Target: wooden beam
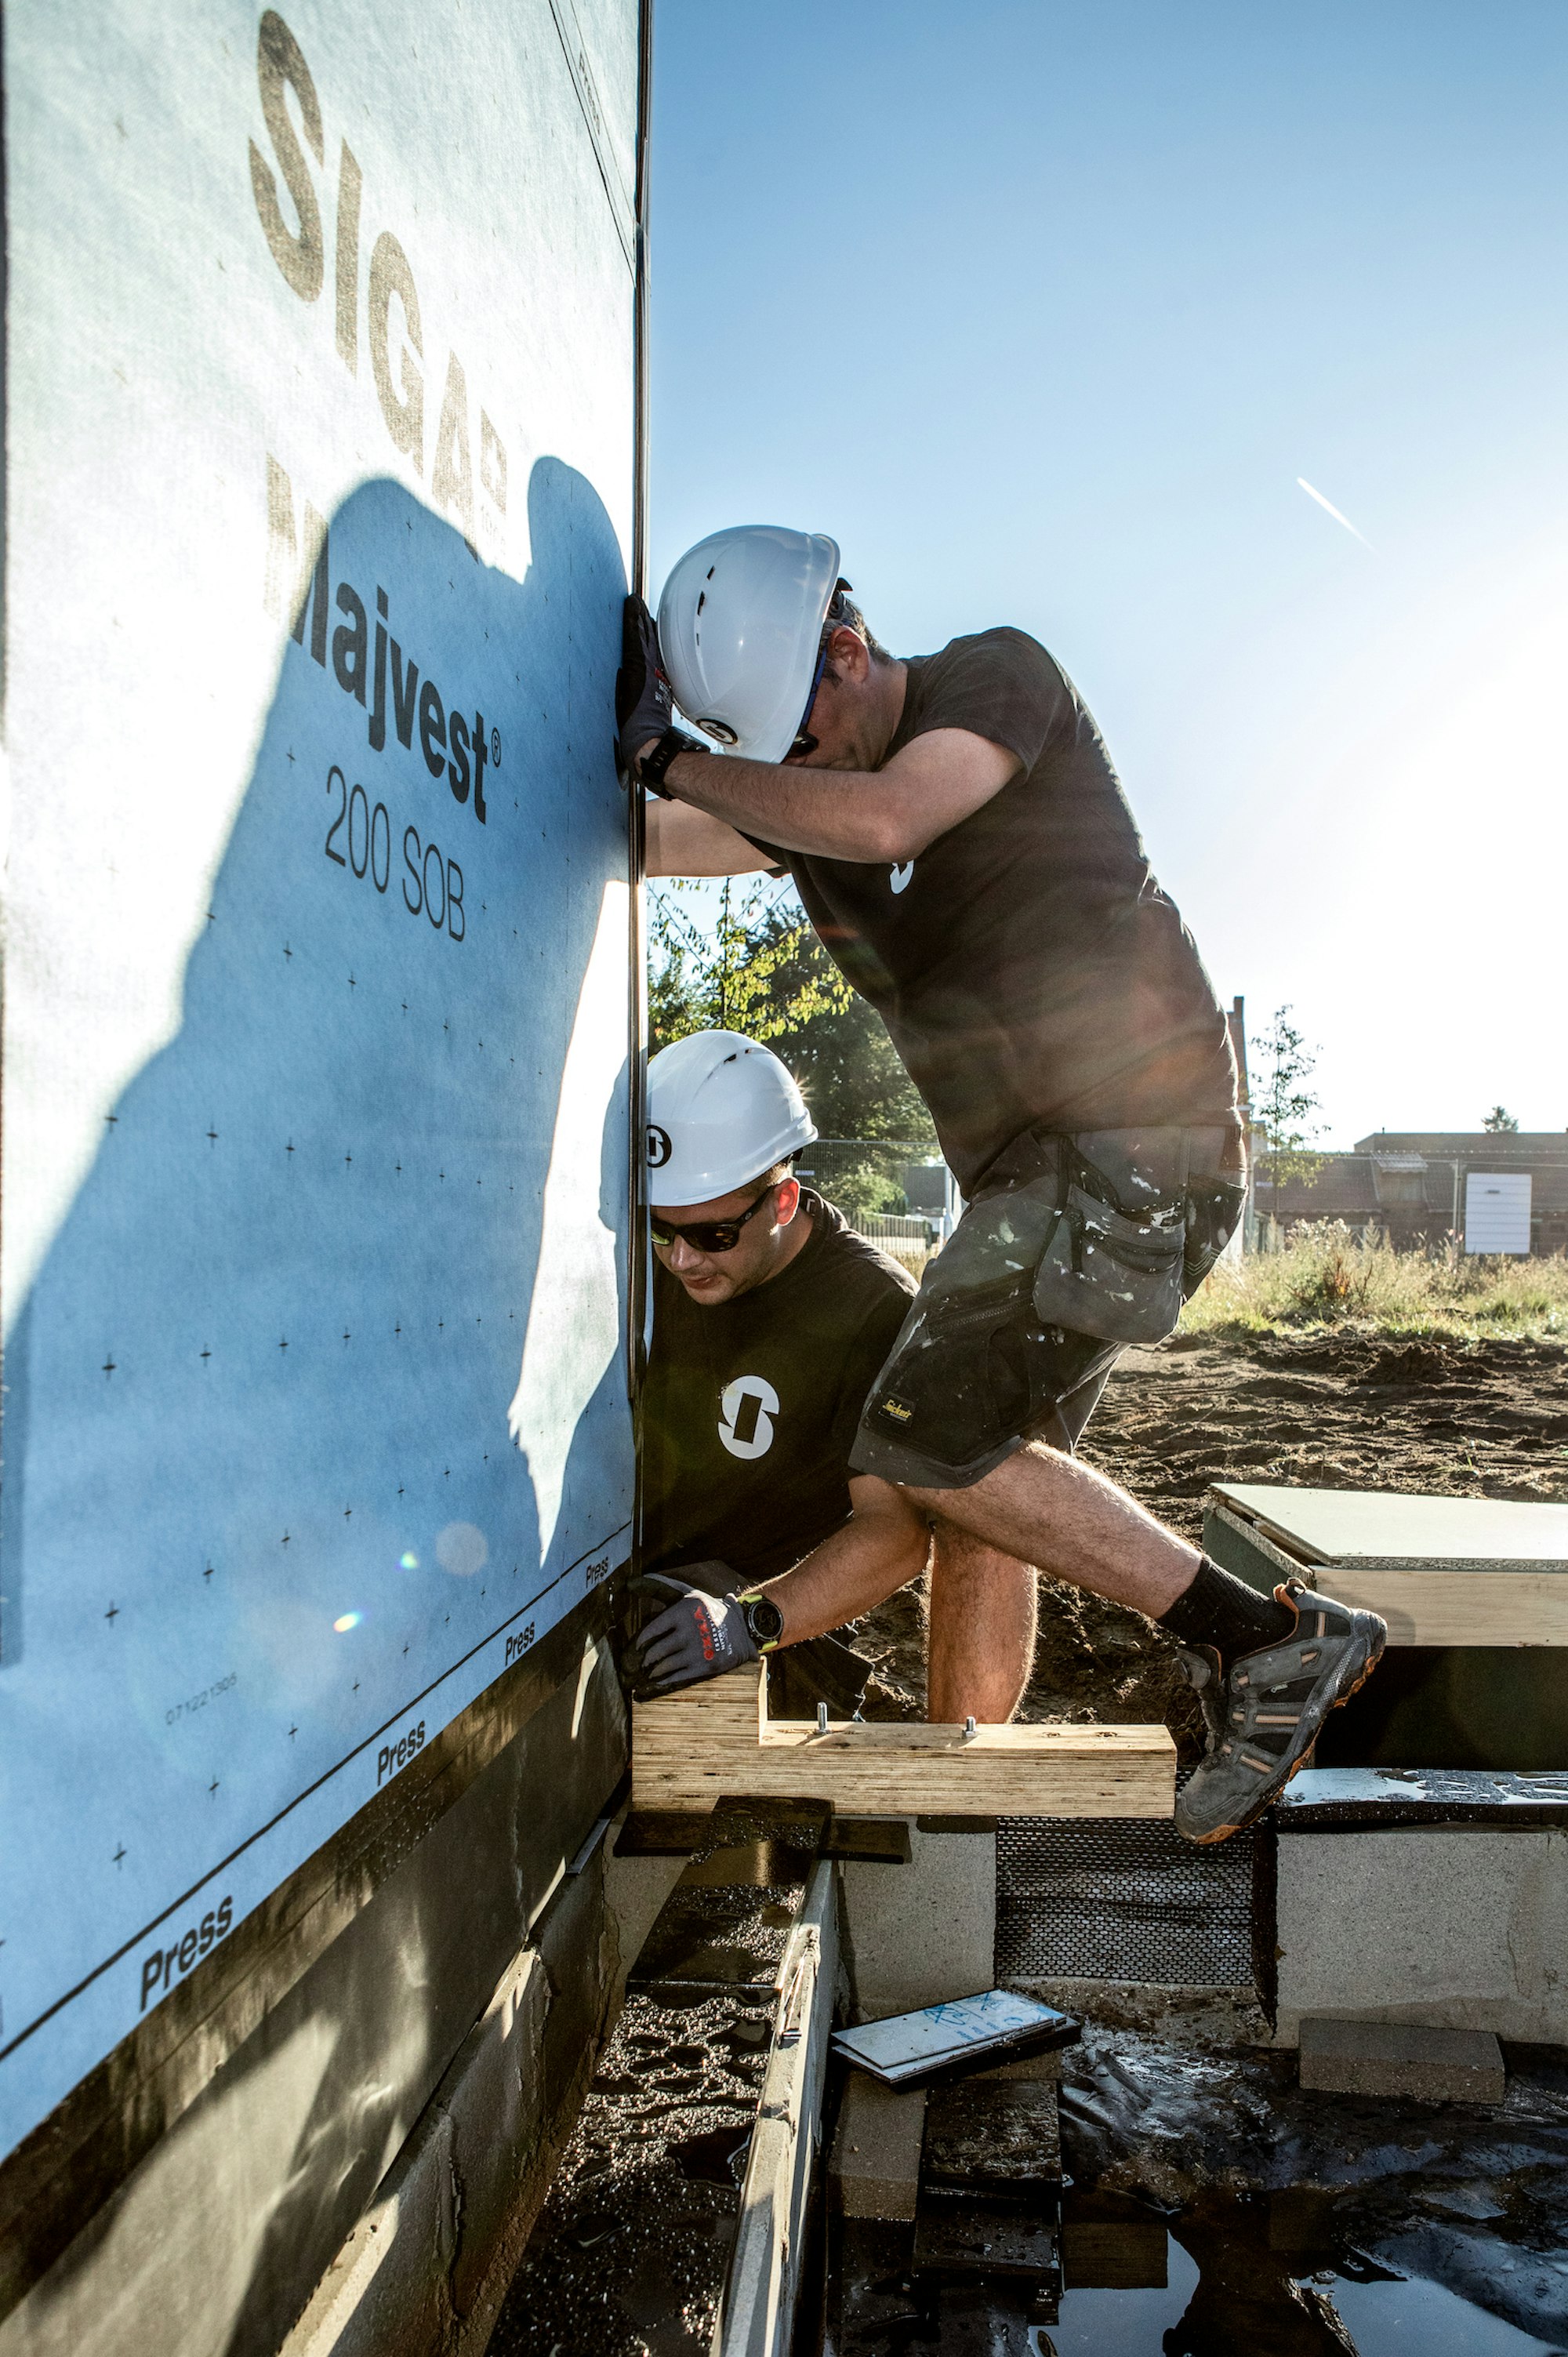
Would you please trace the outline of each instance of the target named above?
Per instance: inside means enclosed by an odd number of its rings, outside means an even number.
[[[826,1799],[838,1810],[868,1813],[1037,1814],[1090,1817],[1169,1817],[1174,1810],[1175,1746],[1164,1727],[1059,1724],[982,1726],[968,1738],[961,1727],[902,1722],[835,1722],[824,1735],[810,1723],[768,1720],[760,1664],[633,1708],[633,1807],[640,1811],[708,1808],[723,1795]]]
[[[1388,1621],[1390,1646],[1568,1646],[1568,1566],[1559,1569],[1519,1562],[1493,1565],[1447,1560],[1391,1562],[1343,1560],[1329,1564],[1310,1558],[1300,1537],[1283,1527],[1283,1507],[1273,1523],[1256,1517],[1255,1501],[1264,1493],[1254,1487],[1243,1504],[1240,1488],[1217,1487],[1206,1503],[1205,1543],[1218,1562],[1264,1592],[1291,1576],[1353,1608],[1375,1610]],[[1456,1506],[1490,1501],[1442,1501]]]
[[[1548,1572],[1452,1570],[1437,1567],[1337,1566],[1314,1567],[1307,1575],[1310,1584],[1350,1607],[1375,1610],[1388,1622],[1390,1645],[1446,1647],[1508,1646],[1568,1647],[1568,1575]]]

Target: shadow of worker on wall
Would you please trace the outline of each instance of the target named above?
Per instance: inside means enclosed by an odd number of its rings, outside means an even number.
[[[24,1612],[7,1619],[5,1769],[14,1797],[11,1885],[38,1918],[27,1975],[41,2006],[158,1920],[226,1859],[237,1925],[295,1859],[277,1853],[246,1882],[245,1845],[349,1758],[420,1701],[432,1733],[444,1718],[439,1677],[504,1626],[542,1636],[630,1515],[631,1446],[620,1353],[627,1189],[625,807],[609,760],[624,565],[608,517],[585,478],[546,458],[530,480],[531,562],[521,582],[478,562],[458,533],[389,480],[359,488],[329,519],[199,939],[188,962],[180,1029],[126,1090],[19,1316],[8,1354],[4,1549]],[[319,2273],[517,1944],[514,1889],[409,1917],[403,2018],[313,2017],[308,2067],[282,2072],[278,2184],[247,2192],[274,2222],[238,2282],[224,2200],[214,2200],[211,2295],[229,2301],[236,2348],[292,2322],[306,2248]],[[256,2030],[165,2147],[272,2059],[284,2023]],[[564,1774],[531,1831],[548,1848],[579,1811]],[[329,1825],[310,1815],[301,1856],[376,1788],[354,1778]]]

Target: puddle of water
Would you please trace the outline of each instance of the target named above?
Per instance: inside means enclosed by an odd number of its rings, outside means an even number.
[[[1538,2352],[1550,2352],[1557,2357],[1559,2344],[1541,2341],[1487,2311],[1477,2309],[1445,2287],[1428,2281],[1414,2279],[1401,2283],[1335,2283],[1331,2288],[1335,2303],[1363,2357],[1538,2357]]]
[[[1561,2343],[1541,2341],[1432,2281],[1350,2282],[1335,2276],[1312,2277],[1310,2285],[1328,2294],[1360,2357],[1565,2357]],[[1135,2290],[1080,2289],[1063,2293],[1059,2321],[1047,2330],[1058,2357],[1165,2357],[1165,2352],[1220,2346],[1203,2337],[1191,2341],[1176,2331],[1200,2282],[1197,2266],[1174,2237],[1167,2236],[1167,2288]],[[1315,2335],[1306,2318],[1290,2319],[1303,2330],[1278,2343],[1281,2349],[1329,2351],[1342,2346],[1326,2329]],[[1245,2357],[1266,2357],[1267,2341],[1251,2342]]]
[[[1047,2330],[1058,2357],[1162,2357],[1163,2336],[1182,2316],[1197,2284],[1198,2269],[1183,2248],[1167,2235],[1167,2287],[1163,2289],[1067,2290],[1061,2298],[1059,2321]]]

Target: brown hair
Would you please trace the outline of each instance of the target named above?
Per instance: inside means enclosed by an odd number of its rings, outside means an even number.
[[[840,628],[850,628],[863,640],[873,661],[886,665],[894,660],[889,651],[871,632],[862,611],[850,597],[850,585],[841,579],[830,602],[823,626],[822,637],[825,641]],[[825,675],[838,677],[830,660]]]

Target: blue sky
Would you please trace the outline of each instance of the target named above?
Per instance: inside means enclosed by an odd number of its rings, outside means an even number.
[[[1474,1126],[1499,1096],[1529,1127],[1568,1127],[1563,973],[1568,899],[1568,7],[1560,0],[1079,0],[1073,6],[658,0],[653,163],[652,581],[699,535],[731,522],[783,522],[832,532],[877,633],[904,653],[1004,620],[1035,631],[1070,672],[1107,735],[1162,878],[1192,925],[1222,998],[1244,992],[1253,1030],[1286,1000],[1319,1049],[1327,1143],[1379,1127]],[[1366,547],[1297,488],[1304,476],[1372,544]]]

